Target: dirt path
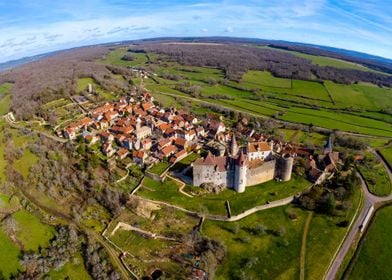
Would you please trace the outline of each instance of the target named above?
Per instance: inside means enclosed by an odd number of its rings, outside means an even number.
[[[301,249],[300,262],[300,280],[305,280],[305,267],[306,249],[306,244],[309,227],[313,214],[312,210],[311,212],[309,212],[305,223],[304,228],[302,239]]]
[[[185,183],[180,180],[176,178],[171,176],[172,175],[166,175],[166,177],[171,179],[179,183],[180,184],[179,191],[182,194],[188,197],[193,198],[193,196],[192,195],[188,193],[183,190],[186,185]]]
[[[168,241],[181,242],[181,241],[174,238],[172,238],[156,234],[152,232],[141,229],[122,222],[119,222],[117,225],[110,234],[110,235],[114,235],[117,230],[122,229],[129,231],[133,231],[139,233],[152,239],[159,239]]]
[[[273,208],[290,204],[294,200],[294,196],[290,196],[286,198],[274,201],[268,204],[259,205],[249,209],[237,215],[229,217],[220,215],[207,215],[194,211],[189,210],[179,206],[173,205],[169,203],[162,201],[152,200],[135,195],[134,197],[136,197],[141,200],[165,206],[176,209],[191,215],[199,217],[204,217],[209,220],[220,221],[232,222],[240,220],[244,218],[257,212]]]

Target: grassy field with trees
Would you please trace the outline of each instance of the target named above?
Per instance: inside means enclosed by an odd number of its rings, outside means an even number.
[[[390,194],[392,190],[392,188],[390,180],[386,170],[382,162],[372,153],[366,152],[363,162],[358,164],[358,167],[361,173],[364,177],[367,183],[370,192],[376,195],[381,196],[386,196]]]
[[[294,279],[299,278],[301,238],[306,217],[306,212],[292,206],[285,206],[256,213],[237,222],[232,223],[222,222],[206,221],[203,226],[202,233],[210,238],[222,240],[227,250],[227,254],[223,264],[218,270],[216,274],[216,279]]]
[[[378,210],[367,232],[359,249],[359,252],[354,262],[352,269],[347,275],[347,279],[380,279],[380,275],[384,279],[388,279],[392,278],[392,268],[390,264],[390,261],[392,257],[392,244],[390,236],[392,229],[392,206],[388,206]]]

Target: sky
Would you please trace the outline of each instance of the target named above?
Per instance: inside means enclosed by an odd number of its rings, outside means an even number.
[[[284,40],[330,46],[363,52],[392,59],[392,0],[250,0],[222,0],[218,1],[170,0],[138,0],[134,1],[116,0],[0,0],[0,63],[7,61],[57,50],[86,45],[144,38],[171,36],[226,36]]]

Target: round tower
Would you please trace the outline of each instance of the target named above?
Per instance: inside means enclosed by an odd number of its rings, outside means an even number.
[[[292,171],[294,158],[289,154],[283,154],[280,160],[281,160],[281,172],[280,176],[282,181],[289,181],[291,178]]]
[[[234,187],[235,191],[241,193],[245,191],[246,183],[247,163],[247,159],[245,154],[241,151],[240,155],[236,161],[235,166],[235,174]]]

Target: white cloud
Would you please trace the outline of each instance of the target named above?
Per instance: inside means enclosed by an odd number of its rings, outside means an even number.
[[[191,36],[202,33],[207,33],[213,35],[223,35],[228,32],[231,36],[252,37],[298,41],[304,41],[308,43],[330,44],[337,47],[343,47],[348,44],[340,38],[350,38],[352,47],[358,50],[367,51],[378,50],[384,48],[383,55],[388,55],[388,49],[392,49],[391,27],[369,18],[362,12],[355,16],[354,12],[347,12],[323,0],[252,0],[248,1],[230,0],[223,0],[219,2],[205,2],[189,5],[173,5],[149,11],[142,12],[129,6],[130,13],[125,12],[118,7],[110,9],[117,13],[110,13],[89,11],[89,5],[85,4],[81,11],[75,11],[74,16],[77,20],[73,19],[37,25],[11,26],[0,23],[0,62],[12,59],[59,49],[74,46],[120,40],[146,38],[156,36]],[[89,0],[90,4],[98,5],[101,0]],[[369,8],[368,14],[375,14],[374,5]],[[390,19],[389,13],[383,12],[383,18]],[[97,11],[103,11],[103,7],[98,7]],[[89,13],[85,17],[81,16],[85,13]],[[372,28],[367,28],[370,23]],[[360,44],[361,39],[365,44]],[[348,2],[353,0],[344,0]]]

